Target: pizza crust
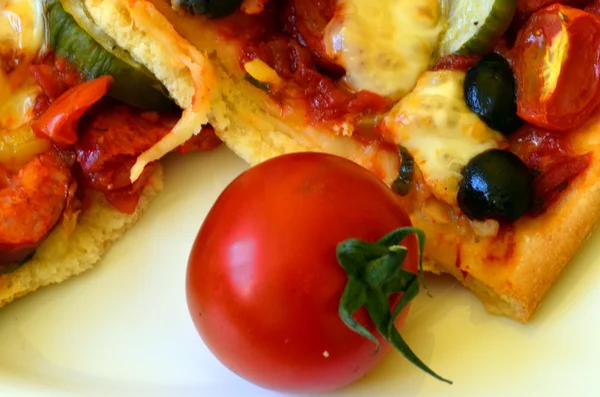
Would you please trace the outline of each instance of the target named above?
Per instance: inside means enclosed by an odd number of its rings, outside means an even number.
[[[529,321],[546,294],[592,231],[600,215],[600,120],[600,110],[596,112],[583,127],[571,133],[569,138],[576,153],[581,154],[592,152],[591,166],[566,189],[544,214],[534,217],[524,217],[515,224],[513,253],[504,260],[489,261],[490,241],[483,240],[479,243],[461,241],[461,253],[460,268],[457,265],[457,243],[447,236],[431,239],[428,252],[431,259],[428,270],[451,274],[476,293],[490,312],[505,315],[525,323]],[[415,225],[429,232],[428,237],[436,232],[436,226],[416,220]],[[461,269],[468,269],[470,275],[464,278]]]
[[[323,151],[341,155],[368,167],[373,161],[373,156],[360,150],[354,150],[346,138],[332,132],[321,132],[331,137],[329,143],[309,139],[313,132],[302,121],[302,115],[285,113],[265,93],[246,82],[232,49],[208,28],[203,29],[195,17],[175,13],[166,0],[110,0],[102,3],[118,4],[119,13],[99,12],[93,8],[99,5],[100,0],[86,0],[97,23],[162,80],[179,104],[190,103],[189,93],[184,88],[191,85],[192,76],[169,74],[168,64],[177,48],[161,47],[150,32],[141,30],[135,22],[139,17],[144,20],[143,27],[153,23],[158,28],[167,26],[159,43],[181,42],[182,37],[202,50],[204,57],[212,62],[218,78],[209,119],[226,145],[251,165],[285,153],[304,151]],[[418,214],[411,215],[414,225],[425,230],[428,239],[426,250],[427,264],[426,269],[435,273],[449,273],[473,291],[491,313],[501,314],[525,323],[529,321],[545,295],[591,231],[600,216],[600,164],[595,154],[590,168],[567,189],[549,211],[535,218],[524,218],[516,223],[510,252],[498,253],[497,241],[486,238],[467,240],[455,234],[448,234],[444,226]],[[600,155],[600,113],[591,119],[583,129],[571,135],[573,146],[578,153],[593,152]],[[389,184],[395,175],[392,169],[383,180]],[[150,46],[154,46],[152,51],[141,51]],[[499,257],[490,259],[490,253]],[[213,23],[202,20],[202,24]]]
[[[151,202],[162,189],[163,185],[163,177],[162,168],[158,166],[143,193],[135,213],[130,215],[119,212],[109,204],[101,193],[93,192],[91,207],[79,216],[78,223],[73,232],[67,236],[62,225],[58,225],[37,250],[33,258],[16,271],[0,276],[0,308],[18,298],[50,284],[61,283],[85,271],[92,269],[108,249],[115,242],[131,227],[135,224],[142,214],[146,212]]]

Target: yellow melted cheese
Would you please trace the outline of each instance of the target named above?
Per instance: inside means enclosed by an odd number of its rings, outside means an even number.
[[[386,125],[395,143],[405,146],[413,156],[422,171],[426,182],[436,197],[452,205],[456,205],[456,198],[461,177],[461,171],[474,156],[488,149],[500,147],[505,143],[505,138],[499,133],[491,129],[474,113],[468,108],[464,100],[463,87],[465,73],[457,71],[438,71],[436,72],[426,72],[418,81],[414,90],[397,104],[386,119]]]
[[[325,30],[324,41],[328,54],[346,69],[345,81],[352,88],[358,90],[366,90],[397,100],[411,91],[420,75],[428,69],[433,55],[437,48],[440,34],[444,25],[443,9],[438,0],[339,0],[336,14]]]
[[[21,51],[25,54],[35,56],[42,48],[45,44],[46,37],[43,1],[39,0],[0,0],[0,42],[2,45],[6,44]]]
[[[42,1],[20,0],[0,0],[0,77],[0,163],[5,163],[11,161],[25,161],[34,155],[47,149],[49,145],[47,141],[36,138],[30,127],[33,117],[33,110],[36,100],[41,90],[28,71],[28,67],[45,47],[46,43],[46,36],[44,14]]]

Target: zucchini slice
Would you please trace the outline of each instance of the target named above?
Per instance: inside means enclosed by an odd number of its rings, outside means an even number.
[[[442,33],[439,52],[441,56],[452,54],[465,55],[483,54],[489,51],[496,42],[508,29],[516,10],[516,0],[447,0],[449,9],[448,14],[447,29]]]
[[[89,79],[93,79],[105,75],[111,75],[115,80],[109,92],[110,96],[134,107],[145,110],[162,111],[178,109],[176,105],[171,99],[166,88],[148,69],[134,60],[129,53],[122,49],[107,35],[96,26],[87,13],[82,0],[54,0],[47,4],[47,12],[50,32],[49,37],[51,47],[58,56],[65,57]]]

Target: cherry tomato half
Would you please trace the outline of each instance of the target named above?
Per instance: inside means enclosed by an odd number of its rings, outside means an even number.
[[[557,131],[565,131],[576,127],[585,122],[600,102],[600,23],[596,16],[581,10],[558,4],[554,4],[535,13],[519,33],[515,46],[515,72],[518,90],[518,115],[525,120],[537,126]]]
[[[189,261],[186,286],[189,309],[197,330],[208,347],[224,365],[240,376],[262,387],[286,392],[307,393],[325,392],[343,387],[362,377],[378,364],[389,349],[362,307],[354,318],[376,335],[381,344],[377,352],[373,342],[349,329],[340,318],[338,308],[348,277],[336,259],[336,245],[352,237],[373,243],[394,229],[411,225],[410,219],[392,191],[370,172],[350,161],[333,155],[314,153],[295,153],[274,158],[249,169],[232,182],[222,193],[207,216],[194,243]],[[411,236],[402,243],[409,251],[402,267],[414,273],[418,264],[418,250],[415,237]],[[395,319],[398,327],[403,324],[408,307]]]

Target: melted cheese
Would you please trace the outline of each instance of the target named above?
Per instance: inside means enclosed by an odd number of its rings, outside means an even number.
[[[44,46],[46,37],[45,26],[43,1],[37,0],[0,0],[0,48],[9,48],[16,49],[20,52],[29,56],[35,56]]]
[[[502,147],[505,143],[504,137],[499,133],[491,129],[474,113],[468,108],[464,100],[463,87],[465,73],[454,71],[439,71],[437,72],[426,72],[418,81],[414,90],[397,104],[386,119],[386,125],[396,143],[405,146],[413,156],[422,171],[426,182],[436,197],[454,206],[455,204],[462,170],[474,156],[488,149]]]
[[[5,84],[5,97],[0,103],[0,131],[6,131],[20,128],[32,121],[32,112],[37,97],[41,91],[35,82],[28,79],[14,89],[10,89],[11,81],[8,76],[4,76]]]
[[[432,57],[437,48],[439,37],[444,24],[443,9],[438,0],[339,0],[336,14],[325,30],[324,41],[328,54],[346,69],[345,81],[352,88],[358,90],[368,90],[383,96],[398,99],[412,90],[419,76],[428,69]]]
[[[260,82],[278,85],[282,84],[282,80],[274,69],[273,69],[267,64],[259,58],[257,58],[244,64],[244,67],[246,72],[255,79]]]
[[[0,126],[0,162],[17,161],[24,161],[36,154],[47,149],[48,143],[37,139],[31,130],[30,125],[33,118],[33,109],[36,99],[42,91],[28,72],[28,67],[45,47],[46,37],[43,5],[41,1],[21,0],[0,0],[0,60]]]
[[[157,18],[137,18],[136,23],[142,31],[149,32],[160,48],[166,49],[171,47],[173,60],[182,64],[188,69],[193,81],[194,92],[191,105],[184,110],[181,118],[171,131],[158,142],[139,156],[130,173],[130,179],[133,184],[141,175],[147,164],[160,159],[173,150],[182,145],[196,134],[200,133],[204,125],[208,124],[208,115],[211,110],[210,100],[216,80],[215,72],[209,60],[189,43],[181,38],[171,25],[165,20]],[[131,15],[151,15],[156,16],[157,10],[148,2],[136,2],[131,5]]]

